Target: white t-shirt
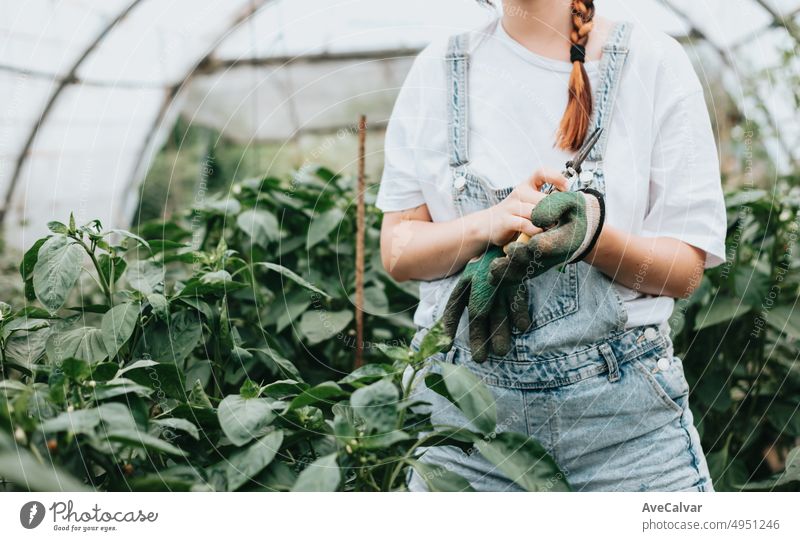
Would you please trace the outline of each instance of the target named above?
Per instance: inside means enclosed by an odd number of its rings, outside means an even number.
[[[613,112],[603,164],[606,188],[606,223],[635,235],[677,238],[706,252],[706,269],[724,262],[726,222],[717,151],[701,86],[683,47],[669,36],[633,25],[628,55]],[[470,169],[498,189],[525,182],[541,166],[561,169],[572,154],[554,147],[555,134],[566,104],[570,64],[536,55],[509,36],[498,21],[474,33],[470,42],[469,101],[468,113]],[[434,222],[458,218],[451,196],[447,128],[447,38],[430,44],[415,60],[397,100],[385,138],[385,166],[376,206],[385,212],[405,210],[426,204]],[[650,296],[615,283],[628,311],[628,327],[665,322],[670,317],[674,304],[673,298]],[[423,282],[415,322],[426,327],[433,323],[432,285]],[[599,62],[587,62],[585,67],[595,89],[599,81]]]

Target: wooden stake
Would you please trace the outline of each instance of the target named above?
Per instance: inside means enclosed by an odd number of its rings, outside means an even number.
[[[364,316],[363,312],[364,302],[364,258],[365,236],[365,203],[364,199],[365,189],[365,149],[366,127],[366,115],[360,115],[358,130],[358,165],[357,198],[356,247],[355,277],[356,281],[355,287],[356,305],[355,309],[356,331],[355,369],[363,365],[364,327]]]

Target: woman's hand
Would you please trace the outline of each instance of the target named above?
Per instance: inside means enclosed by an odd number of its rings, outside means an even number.
[[[531,215],[534,208],[546,195],[539,190],[546,184],[552,184],[559,191],[567,191],[567,181],[557,170],[543,168],[536,171],[530,179],[516,186],[509,196],[501,202],[487,209],[475,213],[474,218],[478,223],[479,228],[485,241],[498,246],[503,246],[515,239],[520,233],[524,233],[531,237],[543,231],[531,223]]]

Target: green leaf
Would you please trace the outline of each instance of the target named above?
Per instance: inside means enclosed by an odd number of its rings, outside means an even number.
[[[522,434],[510,432],[498,433],[494,438],[477,440],[475,444],[482,455],[501,470],[510,479],[527,491],[570,491],[565,475],[542,446],[533,439]]]
[[[349,400],[354,411],[365,423],[372,432],[384,433],[392,431],[397,424],[399,394],[398,389],[390,382],[384,379],[356,390]]]
[[[239,214],[236,220],[237,226],[246,234],[251,238],[252,242],[265,248],[270,242],[278,240],[280,233],[280,229],[278,220],[272,213],[265,210],[257,209],[248,209]]]
[[[92,374],[92,370],[88,362],[82,359],[68,358],[61,363],[61,368],[65,376],[76,382],[81,382],[89,378]]]
[[[157,366],[159,363],[150,359],[141,359],[143,360],[138,360],[120,369],[117,374],[118,377],[128,372],[139,369],[150,367]]]
[[[98,385],[93,389],[92,397],[95,402],[98,402],[131,394],[135,394],[141,397],[146,398],[155,392],[150,388],[125,378],[118,378]]]
[[[146,294],[147,301],[150,303],[154,315],[159,319],[163,321],[167,320],[169,316],[169,302],[164,295],[157,293]]]
[[[404,364],[410,363],[413,353],[407,348],[381,343],[374,345],[385,355],[392,360]]]
[[[790,337],[796,339],[800,339],[800,307],[782,305],[772,307],[767,313],[766,321],[769,325],[778,331],[785,334]]]
[[[735,458],[731,458],[729,452],[726,448],[719,451],[713,452],[707,454],[707,463],[711,477],[714,481],[714,487],[716,491],[723,491],[725,492],[739,490],[741,486],[745,484],[749,476],[747,468],[741,460]]]
[[[186,456],[185,452],[171,444],[152,435],[136,430],[115,430],[104,434],[107,439],[125,444],[128,447],[140,448],[146,451],[153,451],[159,453],[163,453],[179,457]]]
[[[91,379],[100,382],[105,382],[114,379],[119,369],[117,362],[106,362],[102,362],[91,367]]]
[[[48,463],[43,464],[34,458],[27,450],[20,448],[14,451],[6,451],[0,452],[0,477],[23,490],[31,491],[60,492],[87,491],[91,489],[70,475],[52,466]]]
[[[109,358],[113,359],[119,350],[128,340],[131,336],[135,328],[139,318],[140,306],[138,303],[123,303],[114,307],[103,315],[101,324],[102,336],[105,347]]]
[[[174,363],[158,363],[149,359],[137,361],[120,370],[116,377],[126,374],[127,378],[139,384],[152,389],[159,395],[181,400],[186,400],[184,372]]]
[[[151,421],[154,425],[171,430],[179,430],[188,434],[195,440],[199,440],[200,436],[199,430],[195,424],[185,419],[177,418],[164,418],[160,419],[155,419]]]
[[[271,314],[275,315],[274,319],[275,329],[278,334],[304,313],[312,302],[311,295],[307,291],[299,290],[291,293],[280,300],[275,301],[271,309]],[[277,310],[275,304],[278,304],[279,308]]]
[[[270,270],[272,270],[277,272],[301,286],[314,292],[326,298],[330,298],[330,296],[326,293],[298,275],[294,272],[287,268],[277,264],[264,262],[259,262],[255,264]]]
[[[437,363],[441,370],[444,385],[447,391],[444,396],[459,408],[468,420],[481,432],[488,434],[494,431],[496,424],[496,408],[494,398],[489,390],[470,370],[463,366],[446,363]],[[432,390],[437,391],[436,386]]]
[[[253,381],[248,378],[242,385],[240,389],[239,393],[242,398],[247,399],[257,398],[260,394],[261,389],[260,386]]]
[[[282,377],[302,381],[302,378],[298,370],[292,362],[284,358],[271,348],[258,348],[250,350],[261,354],[257,357],[274,372],[279,373]]]
[[[41,238],[35,242],[29,250],[25,252],[19,268],[21,276],[24,282],[25,290],[25,298],[30,301],[35,300],[36,298],[33,282],[33,273],[38,257],[38,253],[40,248],[49,238]]]
[[[308,229],[308,233],[306,239],[306,251],[320,242],[326,239],[342,220],[345,214],[338,208],[333,208],[311,219]]]
[[[291,395],[295,395],[300,393],[309,388],[308,384],[295,381],[296,380],[279,380],[266,385],[261,389],[261,393],[266,396],[276,398],[282,398]]]
[[[388,376],[394,375],[395,371],[391,365],[385,364],[370,363],[362,366],[340,379],[337,383],[354,385],[357,384],[369,384]]]
[[[334,397],[347,396],[346,392],[334,382],[327,381],[305,390],[291,401],[288,408],[289,411],[297,409],[304,406],[327,400]]]
[[[218,195],[206,198],[201,202],[193,207],[196,210],[209,215],[224,216],[232,216],[238,214],[241,209],[241,204],[236,199],[230,198],[223,198]]]
[[[33,272],[33,285],[37,299],[44,306],[52,313],[61,308],[80,274],[82,266],[83,251],[81,247],[65,236],[61,235],[56,235],[47,240],[40,248]]]
[[[718,296],[710,303],[704,306],[700,309],[695,317],[695,321],[694,330],[696,331],[722,323],[730,321],[750,311],[753,307],[742,303],[740,299],[727,297],[720,297]]]
[[[300,330],[306,338],[309,345],[314,345],[338,335],[349,325],[353,318],[353,313],[348,310],[333,312],[322,310],[305,311],[300,321]]]
[[[160,265],[148,260],[135,260],[129,265],[126,272],[127,281],[131,288],[145,295],[149,295],[153,293],[163,293],[164,271],[163,267]]]
[[[407,460],[417,473],[423,480],[430,492],[474,492],[474,489],[468,481],[461,476],[452,472],[441,466],[436,466],[424,463],[417,460]]]
[[[422,340],[416,357],[418,361],[423,361],[440,352],[449,350],[452,344],[452,340],[445,334],[442,321],[441,320],[431,327],[425,335]]]
[[[297,480],[292,488],[292,492],[332,492],[337,490],[341,482],[341,472],[338,465],[336,452],[322,457],[316,460],[300,473]]]
[[[283,441],[283,432],[278,429],[266,435],[251,445],[234,453],[221,464],[227,480],[227,490],[232,491],[237,490],[265,468],[272,462],[280,448]]]
[[[769,407],[766,413],[767,417],[780,434],[788,435],[794,438],[800,437],[800,405],[788,403],[776,402]]]
[[[359,438],[359,445],[365,449],[386,449],[398,443],[417,439],[413,436],[404,431],[398,430],[391,430],[393,431],[367,436],[363,436]]]
[[[98,408],[83,410],[77,410],[70,412],[64,412],[53,418],[45,420],[41,423],[40,428],[44,433],[67,432],[78,434],[91,434],[96,426],[100,424],[100,417]]]
[[[150,246],[148,242],[139,236],[129,231],[121,229],[111,229],[104,232],[104,236],[112,234],[118,235],[124,238],[131,239],[149,250]]]
[[[224,270],[205,273],[188,281],[178,295],[179,297],[211,295],[223,295],[227,293],[241,289],[247,285],[236,281],[235,282],[230,274]]]
[[[69,231],[68,227],[64,224],[60,222],[56,221],[49,221],[47,224],[47,228],[52,232],[57,234],[66,235]]]
[[[271,402],[266,399],[246,399],[239,395],[231,395],[224,398],[218,407],[218,417],[221,428],[231,443],[238,447],[242,446],[261,434],[259,433],[274,420],[275,416]]]
[[[377,316],[386,316],[390,314],[389,301],[387,296],[383,288],[374,286],[364,288],[364,313]],[[352,304],[356,307],[356,300],[354,292],[349,297]]]
[[[101,330],[93,327],[81,327],[65,332],[56,332],[51,334],[47,341],[46,349],[48,357],[51,363],[58,364],[71,357],[86,361],[92,364],[100,362],[107,358],[107,351],[103,341],[103,334]]]
[[[127,266],[126,261],[121,257],[112,257],[105,253],[103,253],[97,257],[99,269],[106,281],[110,284],[116,283],[124,272]]]
[[[201,319],[198,314],[188,310],[183,310],[172,315],[169,322],[159,321],[147,326],[144,333],[144,339],[138,342],[135,353],[140,358],[150,358],[162,363],[171,363],[181,366],[184,360],[192,351],[196,347],[202,336],[203,329]]]

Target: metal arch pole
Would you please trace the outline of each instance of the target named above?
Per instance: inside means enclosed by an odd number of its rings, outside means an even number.
[[[800,43],[800,33],[790,13],[785,15],[780,13],[771,6],[764,0],[755,0],[758,5],[759,5],[772,17],[774,25],[785,28],[786,30],[795,41],[796,43]]]
[[[64,89],[77,80],[77,73],[82,64],[104,39],[110,31],[138,5],[143,0],[134,0],[119,13],[104,27],[87,46],[73,64],[65,76],[59,80],[58,84],[52,93],[34,124],[16,161],[4,198],[4,203],[0,211],[0,226],[2,226],[11,204],[13,195],[23,167],[38,132],[53,109],[56,102]]]
[[[173,102],[187,84],[210,60],[213,55],[225,40],[229,33],[239,25],[247,21],[266,5],[275,0],[252,0],[249,6],[243,13],[236,17],[225,28],[205,55],[192,66],[176,84],[168,87],[162,104],[145,138],[140,150],[131,175],[125,189],[123,191],[123,197],[127,198],[133,189],[145,166],[144,158],[155,139],[161,125],[169,112]],[[122,208],[127,212],[127,201],[123,200]]]

